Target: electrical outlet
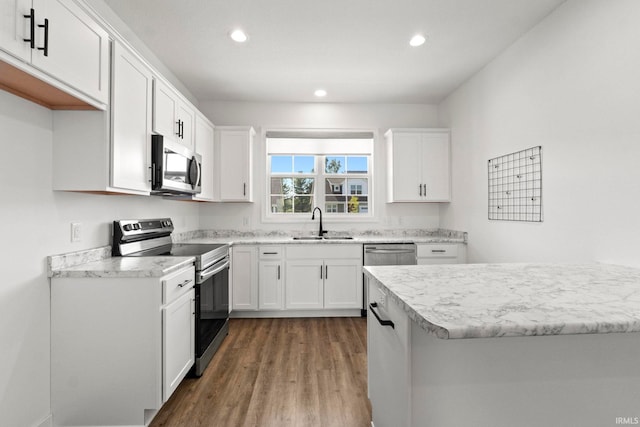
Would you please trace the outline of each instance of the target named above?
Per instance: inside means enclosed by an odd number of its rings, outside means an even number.
[[[80,242],[81,240],[81,223],[79,223],[73,222],[75,223],[71,223],[71,242]]]
[[[386,307],[387,294],[381,292],[380,295],[379,301],[379,305],[382,307]]]

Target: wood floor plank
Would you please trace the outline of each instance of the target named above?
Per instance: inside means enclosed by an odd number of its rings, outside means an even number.
[[[370,427],[371,410],[367,395],[366,342],[366,318],[294,318],[290,319],[230,319],[230,332],[201,378],[186,378],[152,422],[151,427],[334,427]]]

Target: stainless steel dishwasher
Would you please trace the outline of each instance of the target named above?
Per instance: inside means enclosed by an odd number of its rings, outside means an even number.
[[[380,243],[376,244],[365,244],[363,248],[364,255],[363,260],[363,266],[401,265],[414,265],[417,263],[416,256],[416,245],[412,243]],[[366,316],[368,300],[368,284],[366,280],[363,280],[363,305],[361,311],[362,316]]]

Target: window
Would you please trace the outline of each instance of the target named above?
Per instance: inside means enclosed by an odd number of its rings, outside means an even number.
[[[371,199],[370,189],[372,176],[371,163],[373,140],[373,133],[356,133],[352,134],[326,135],[310,137],[306,133],[292,135],[279,133],[274,136],[272,132],[267,132],[267,182],[269,183],[267,216],[271,218],[291,218],[301,214],[307,215],[318,205],[327,216],[344,217],[369,216]]]

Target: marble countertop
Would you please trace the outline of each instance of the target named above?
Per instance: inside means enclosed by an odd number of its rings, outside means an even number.
[[[156,256],[152,257],[113,257],[52,270],[49,277],[56,278],[141,278],[162,277],[166,275],[192,265],[195,261],[194,257]]]
[[[354,239],[294,240],[293,236],[303,235],[301,231],[253,231],[241,232],[233,230],[199,230],[182,233],[172,236],[175,243],[224,243],[232,245],[287,244],[354,244],[392,242],[436,243],[467,243],[467,234],[459,231],[436,229],[425,230],[418,229],[414,230],[369,230],[357,235],[350,233]],[[111,257],[111,246],[96,248],[67,253],[48,257],[48,277],[161,277],[194,262],[194,257],[169,257],[165,256],[149,257]],[[330,233],[330,235],[345,235],[345,233]]]
[[[379,267],[364,267],[365,274],[377,281],[388,291],[388,297],[397,302],[418,325],[438,337],[446,339],[575,334],[586,334],[640,331],[640,269],[604,264],[458,264]]]
[[[323,239],[295,240],[293,236],[311,236],[299,231],[292,231],[288,232],[276,231],[263,233],[257,232],[237,232],[225,230],[218,231],[212,230],[199,231],[183,233],[174,237],[174,241],[184,243],[226,243],[232,245],[290,244],[350,244],[387,243],[467,243],[467,235],[463,232],[448,230],[392,230],[370,231],[362,233],[357,232],[335,233],[329,232],[328,237],[351,235],[354,239]]]

